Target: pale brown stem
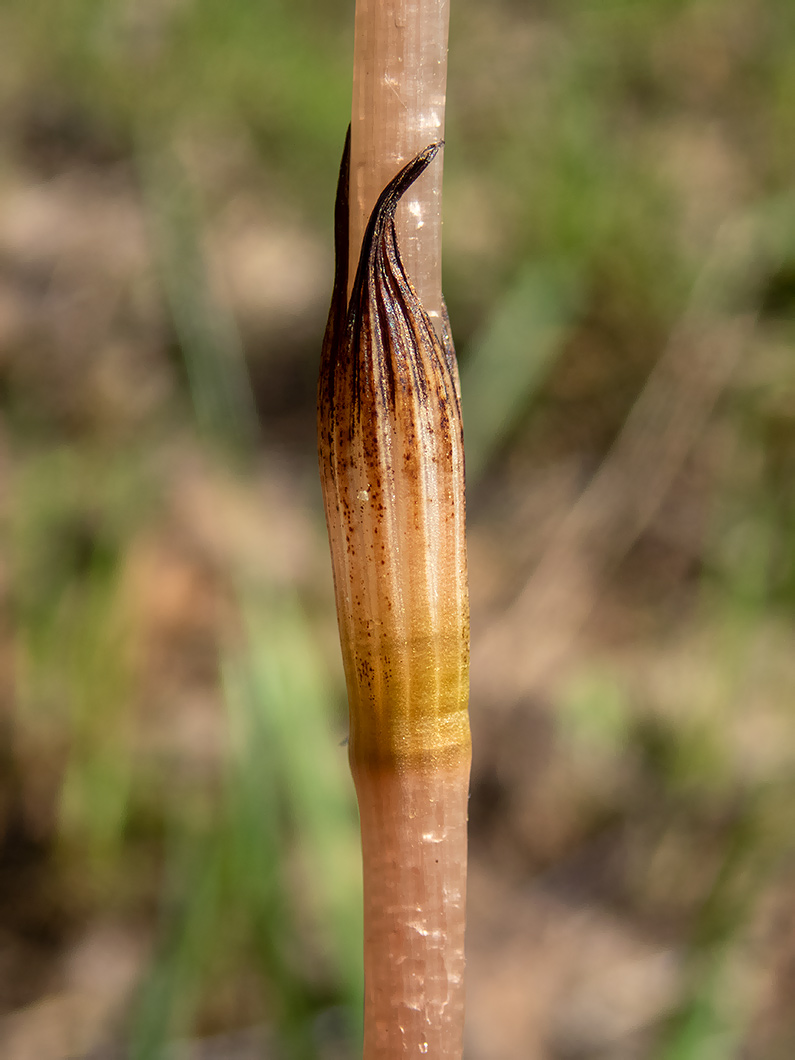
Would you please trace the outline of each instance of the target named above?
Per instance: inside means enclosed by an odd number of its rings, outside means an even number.
[[[388,1060],[426,1056],[435,1060],[460,1060],[463,1046],[464,990],[464,949],[469,759],[468,752],[453,763],[372,767],[352,765],[360,809],[364,878],[365,1060]]]
[[[363,232],[378,195],[404,164],[430,144],[444,139],[449,0],[356,0],[351,141],[351,194],[349,292],[354,279]],[[405,268],[436,328],[441,334],[441,209],[442,161],[441,154],[403,198],[396,215],[399,244]]]

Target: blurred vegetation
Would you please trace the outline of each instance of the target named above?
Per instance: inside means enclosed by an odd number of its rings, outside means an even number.
[[[314,380],[331,279],[331,206],[350,96],[352,3],[264,0],[4,0],[0,25],[0,1054],[9,1060],[126,1057],[207,1056],[353,1057],[360,1011],[360,894],[355,807],[346,769],[344,702],[314,453]],[[504,1],[483,5],[453,5],[446,155],[445,290],[460,356],[468,448],[473,609],[473,773],[468,1046],[470,1060],[702,1060],[793,1056],[795,695],[795,8],[789,0]]]

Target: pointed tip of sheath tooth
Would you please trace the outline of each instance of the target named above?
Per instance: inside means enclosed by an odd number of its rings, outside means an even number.
[[[443,139],[428,145],[406,164],[385,187],[379,196],[371,212],[363,237],[354,288],[362,281],[366,260],[374,254],[381,234],[393,219],[400,200],[431,164],[444,144]]]

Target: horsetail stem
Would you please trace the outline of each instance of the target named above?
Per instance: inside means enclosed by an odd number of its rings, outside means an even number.
[[[359,802],[363,849],[365,920],[365,1060],[425,1055],[456,1060],[462,1049],[467,796],[471,753],[468,718],[469,619],[466,568],[463,442],[456,361],[444,313],[440,339],[403,266],[397,242],[394,213],[401,197],[433,161],[441,144],[427,146],[384,187],[367,225],[348,303],[348,201],[350,140],[341,167],[336,210],[336,275],[322,358],[319,404],[319,445],[322,486],[331,548],[337,610],[350,708],[350,761]]]

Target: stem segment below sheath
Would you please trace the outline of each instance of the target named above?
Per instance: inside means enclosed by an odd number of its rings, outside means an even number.
[[[360,810],[364,881],[364,911],[365,1029],[364,1056],[367,1060],[391,1060],[398,1057],[427,1056],[436,1060],[460,1060],[463,1045],[465,896],[467,844],[466,828],[469,763],[467,758],[455,768],[408,770],[353,768]]]

